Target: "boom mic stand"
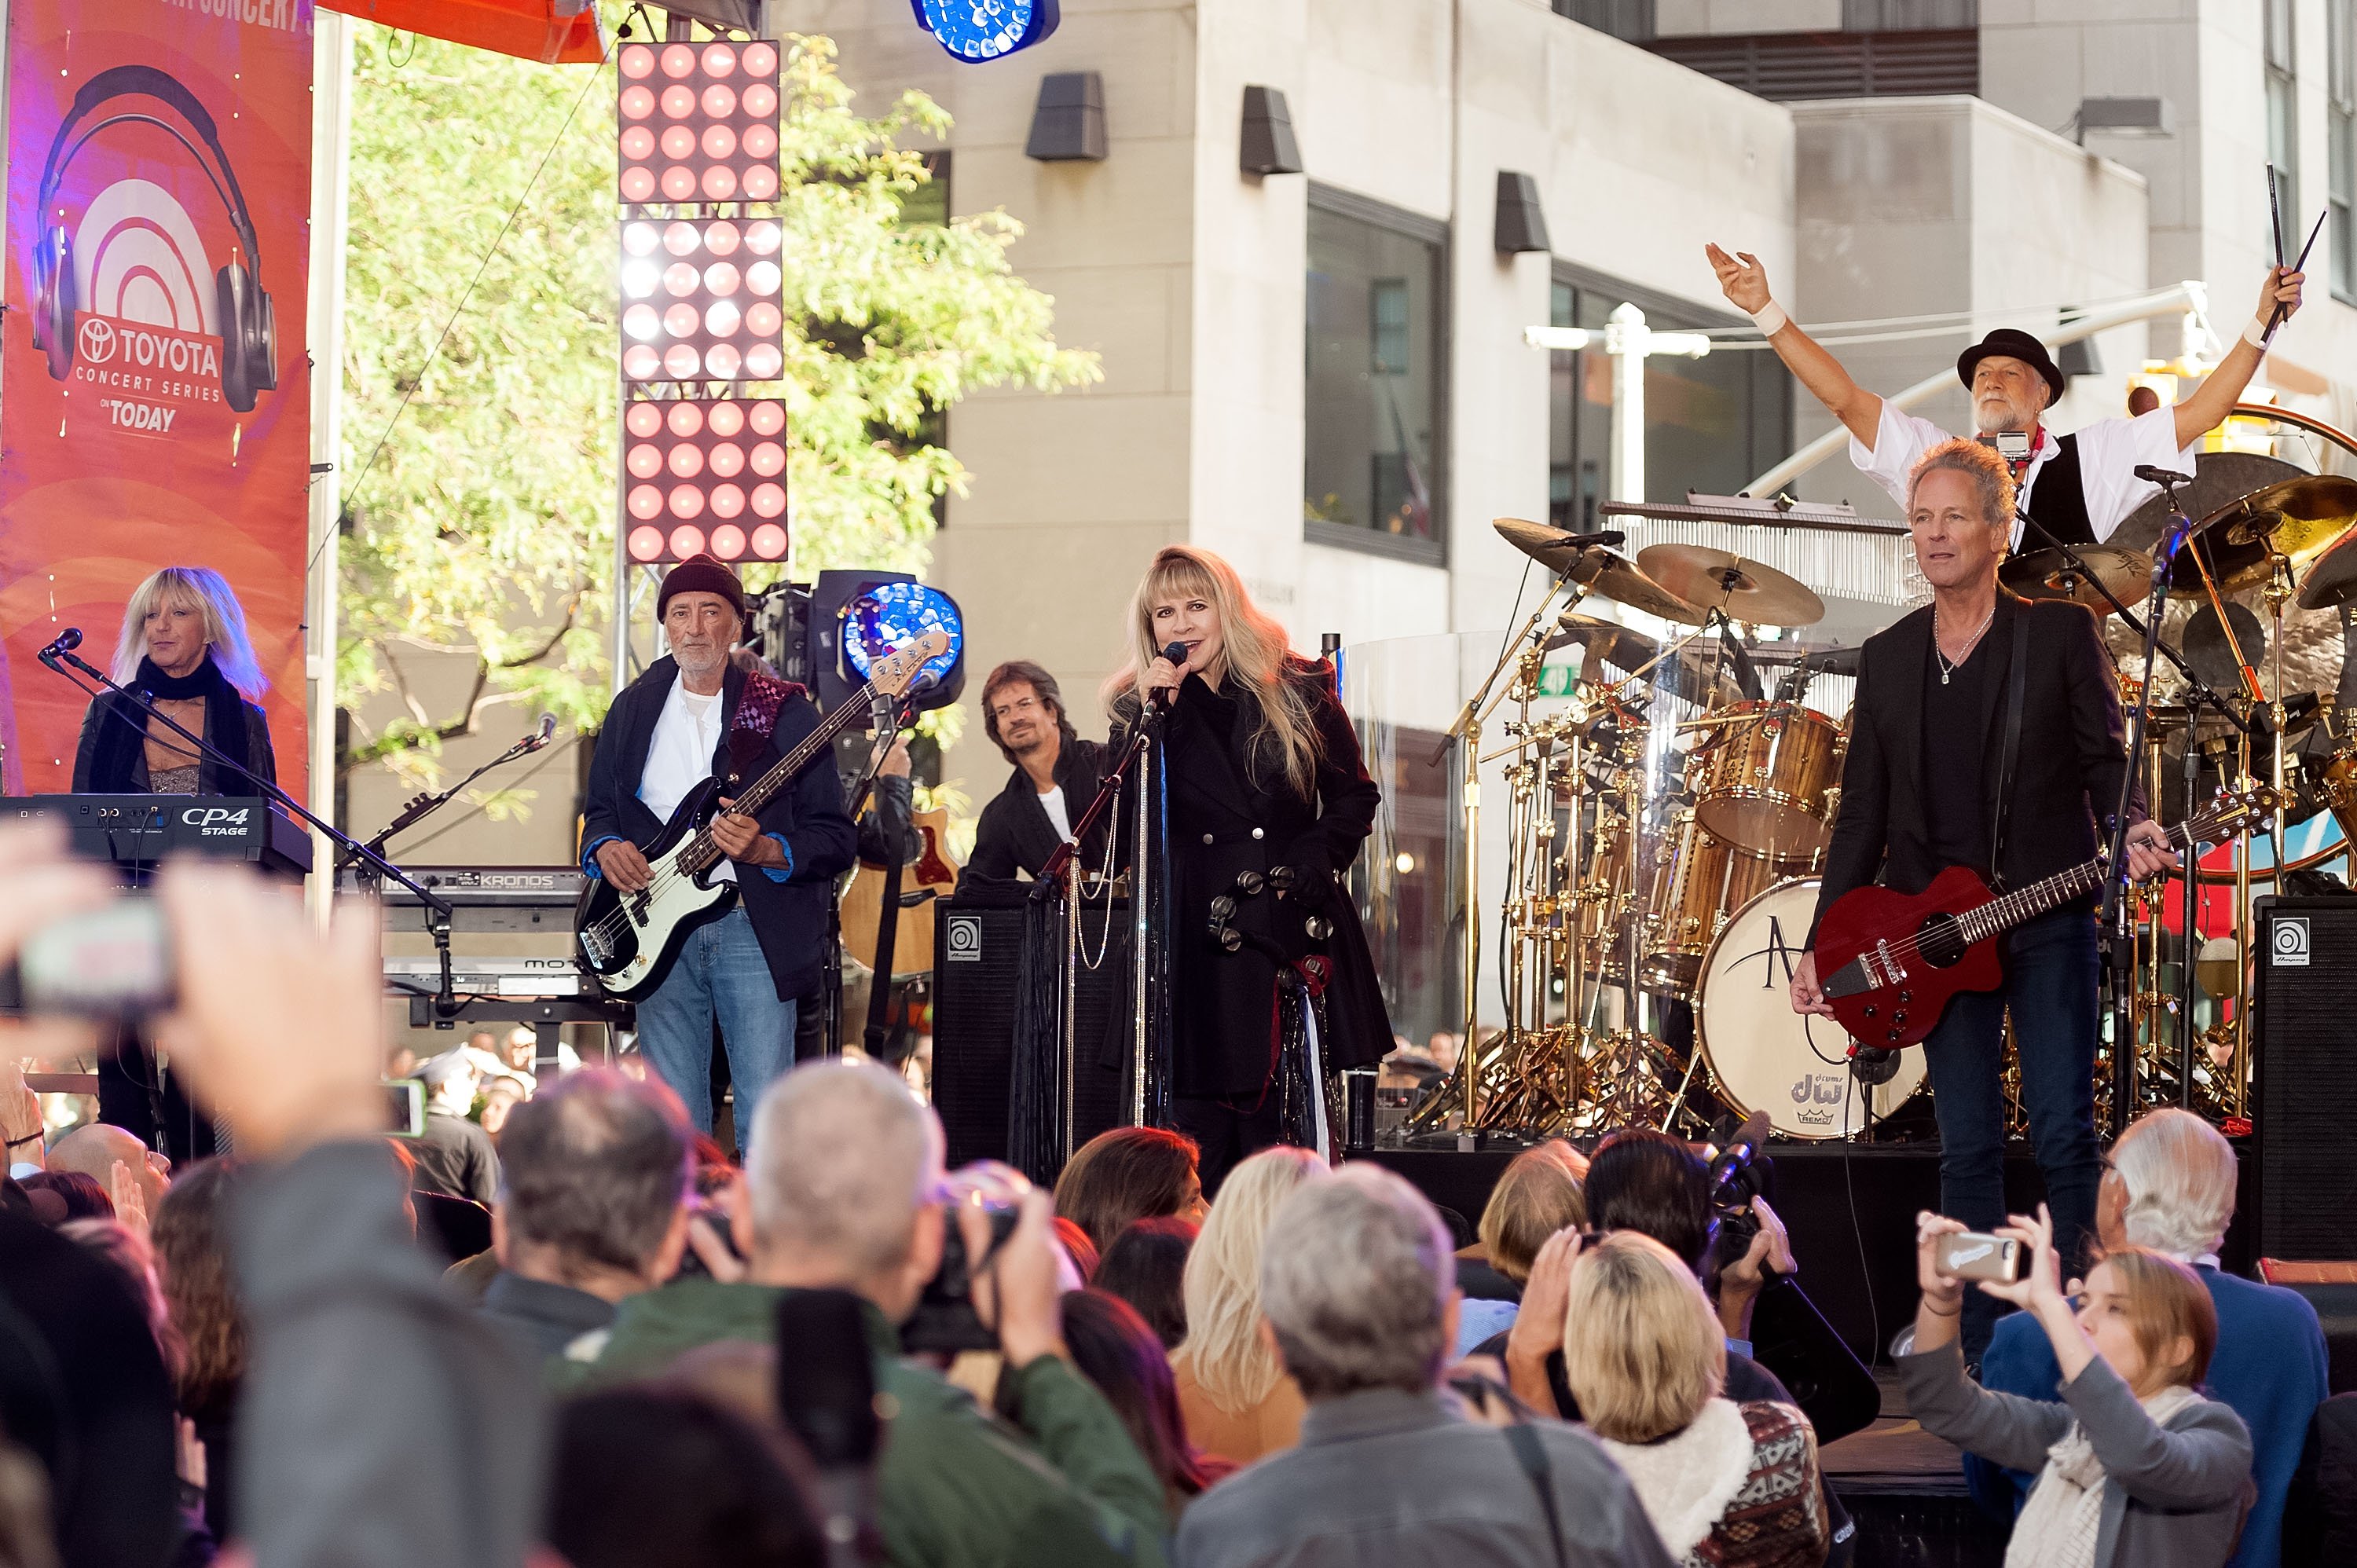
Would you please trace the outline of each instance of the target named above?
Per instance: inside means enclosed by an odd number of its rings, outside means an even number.
[[[376,876],[392,878],[415,895],[426,909],[439,960],[439,989],[432,1002],[437,1018],[447,1020],[457,1013],[449,938],[454,909],[448,901],[425,888],[369,844],[361,843],[312,812],[273,782],[251,773],[245,763],[229,757],[161,711],[146,693],[128,689],[74,654],[62,639],[40,652],[39,661],[94,698],[102,694],[67,671],[67,665],[164,725],[205,755],[242,777],[288,812],[327,837],[343,852],[338,864],[358,862]]]
[[[447,804],[476,779],[497,768],[544,749],[548,745],[554,719],[545,719],[547,727],[523,737],[496,757],[474,769],[457,783],[438,792],[421,792],[407,802],[397,816],[361,847],[381,854],[389,840]],[[381,879],[373,866],[361,865],[359,875],[361,882],[372,892]],[[352,864],[357,857],[356,851],[346,851],[335,859],[338,870]]]

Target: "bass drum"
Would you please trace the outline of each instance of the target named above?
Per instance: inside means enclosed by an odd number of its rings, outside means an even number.
[[[1836,1139],[1863,1130],[1868,1119],[1846,1058],[1850,1037],[1835,1020],[1793,1013],[1787,990],[1793,968],[1802,958],[1820,886],[1817,878],[1782,882],[1744,903],[1718,934],[1705,957],[1695,994],[1696,1039],[1730,1108],[1742,1115],[1762,1111],[1778,1134],[1803,1140]],[[1872,1118],[1890,1115],[1921,1087],[1927,1070],[1921,1048],[1900,1051],[1896,1076],[1870,1091]]]

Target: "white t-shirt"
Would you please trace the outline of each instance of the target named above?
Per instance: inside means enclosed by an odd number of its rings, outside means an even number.
[[[674,680],[654,730],[638,793],[640,800],[665,822],[695,787],[713,776],[712,761],[720,739],[723,697],[718,692],[707,696],[691,693],[682,679]],[[734,863],[724,859],[713,876],[713,880],[736,881]]]
[[[2173,408],[2163,406],[2134,418],[2100,420],[2076,432],[2085,509],[2095,542],[2104,542],[2127,517],[2161,490],[2134,476],[2134,467],[2146,464],[2192,473],[2196,448],[2177,446]],[[1875,444],[1870,453],[1853,435],[1848,453],[1855,467],[1882,486],[1905,513],[1910,473],[1925,451],[1953,436],[1932,422],[1903,412],[1884,399]],[[2018,504],[2025,510],[2045,464],[2060,450],[2054,435],[2041,426],[2039,444],[2018,488]],[[2012,537],[2018,549],[2024,530],[2017,521]]]
[[[1038,796],[1039,803],[1049,818],[1060,840],[1070,840],[1071,832],[1064,794],[1062,788],[1059,785]]]

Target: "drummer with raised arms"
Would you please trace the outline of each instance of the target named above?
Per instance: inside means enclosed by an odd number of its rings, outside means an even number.
[[[2303,274],[2270,267],[2254,318],[2220,364],[2185,401],[2131,417],[2101,420],[2058,437],[2041,417],[2066,392],[2066,379],[2038,338],[2016,328],[1998,328],[1962,352],[1957,373],[1971,395],[1975,435],[1986,441],[2011,432],[2029,435],[2029,456],[2012,464],[2023,511],[2056,540],[2068,544],[2100,544],[2158,489],[2133,473],[2139,464],[2192,473],[2194,442],[2226,418],[2259,366],[2270,317],[2279,306],[2286,319],[2299,307]],[[1850,459],[1905,509],[1909,478],[1922,455],[1952,436],[1932,422],[1904,412],[1857,383],[1833,354],[1813,339],[1772,300],[1765,270],[1756,257],[1709,244],[1705,250],[1728,300],[1752,318],[1788,369],[1851,432]],[[2046,541],[2023,541],[2017,522],[2014,549],[2039,549]]]

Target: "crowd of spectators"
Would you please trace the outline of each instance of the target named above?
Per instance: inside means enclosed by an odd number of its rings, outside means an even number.
[[[1684,1565],[1787,1568],[1848,1561],[1847,1517],[1824,1478],[1811,1421],[1745,1342],[1762,1283],[1795,1266],[1773,1208],[1752,1199],[1749,1239],[1717,1250],[1709,1168],[1693,1145],[1642,1129],[1528,1150],[1507,1168],[1462,1253],[1435,1207],[1389,1170],[1277,1147],[1240,1163],[1207,1207],[1190,1144],[1165,1132],[1118,1130],[1079,1150],[1050,1196],[1006,1170],[946,1173],[941,1123],[899,1075],[858,1060],[806,1063],[746,1109],[747,1157],[732,1165],[659,1083],[483,1039],[416,1066],[435,1091],[425,1138],[386,1138],[375,933],[352,920],[320,938],[295,906],[231,869],[175,866],[162,880],[182,989],[158,1036],[236,1152],[174,1171],[106,1127],[61,1137],[0,1194],[0,1568],[432,1563],[468,1568],[926,1563]],[[1962,1286],[1932,1262],[1948,1220],[1920,1220],[1921,1307],[1897,1366],[1917,1420],[1973,1455],[1986,1502],[2020,1512],[2008,1568],[2273,1566],[2325,1369],[2320,1330],[2299,1298],[2222,1273],[2215,1254],[2233,1205],[2233,1152],[2199,1119],[2161,1112],[2131,1128],[2112,1152],[2099,1209],[2104,1253],[2083,1282],[2063,1280],[2041,1218],[2007,1227],[2033,1262],[2023,1281],[1980,1286],[2013,1305],[1975,1383],[1954,1337]],[[0,829],[0,962],[39,919],[107,896],[37,830]],[[82,1044],[69,1025],[0,1022],[0,1056],[62,1053]],[[436,1202],[483,1206],[479,1243],[455,1260]],[[266,995],[237,976],[285,975]]]

